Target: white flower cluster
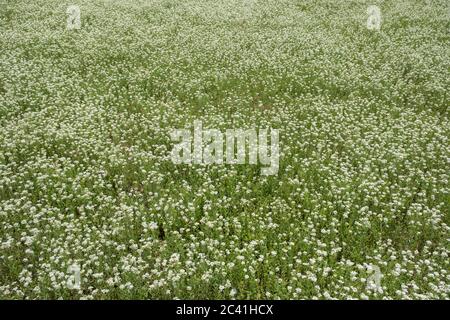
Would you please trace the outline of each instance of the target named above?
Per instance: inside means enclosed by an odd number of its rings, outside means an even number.
[[[449,238],[449,175],[450,153],[448,25],[447,2],[437,0],[431,5],[417,1],[374,2],[382,14],[382,27],[376,32],[367,29],[367,1],[303,0],[202,0],[100,1],[76,0],[80,13],[79,27],[68,28],[67,3],[59,0],[11,0],[1,4],[0,28],[0,299],[156,299],[211,298],[260,299],[446,299],[450,298]],[[197,119],[205,128],[226,129],[274,128],[280,130],[277,175],[261,176],[262,164],[233,166],[225,163],[204,166],[192,162],[176,166],[171,160],[171,129],[190,129]]]

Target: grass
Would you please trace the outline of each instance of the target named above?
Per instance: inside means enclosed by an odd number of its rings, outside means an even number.
[[[0,298],[7,299],[350,299],[449,299],[449,97],[448,4],[444,1],[308,1],[292,0],[226,1],[110,1],[0,1]],[[280,130],[280,166],[277,176],[260,176],[261,165],[176,165],[170,161],[171,129],[192,128],[194,120],[202,120],[204,128],[275,128]],[[381,31],[366,30],[366,8],[372,4],[379,5],[382,15]],[[69,3],[81,7],[81,30],[66,30],[66,10]],[[81,288],[74,291],[66,286],[72,275],[67,269],[75,263],[81,267]],[[382,274],[380,289],[370,287],[371,266],[378,266]]]

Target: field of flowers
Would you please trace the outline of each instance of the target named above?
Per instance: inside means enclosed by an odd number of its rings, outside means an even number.
[[[0,299],[247,299],[450,299],[450,223],[449,4],[446,0],[308,0],[72,0],[0,0]],[[272,127],[279,130],[280,157],[278,174],[263,177],[260,165],[224,165],[174,164],[170,159],[172,128],[191,128],[197,119],[207,128],[219,129]],[[382,16],[380,31],[367,29],[367,6],[378,5]],[[80,6],[81,29],[67,30],[67,6]]]

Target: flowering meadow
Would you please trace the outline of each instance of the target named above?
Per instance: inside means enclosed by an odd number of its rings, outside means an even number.
[[[129,0],[0,0],[0,299],[450,299],[450,145],[449,94],[450,46],[449,1],[443,0]],[[194,121],[201,121],[204,129],[271,128],[279,131],[279,166],[276,174],[261,175],[262,164],[177,164],[171,161],[171,129],[193,129]],[[80,26],[68,29],[68,15],[71,4],[79,8]],[[378,7],[382,19],[368,29],[368,6]]]

